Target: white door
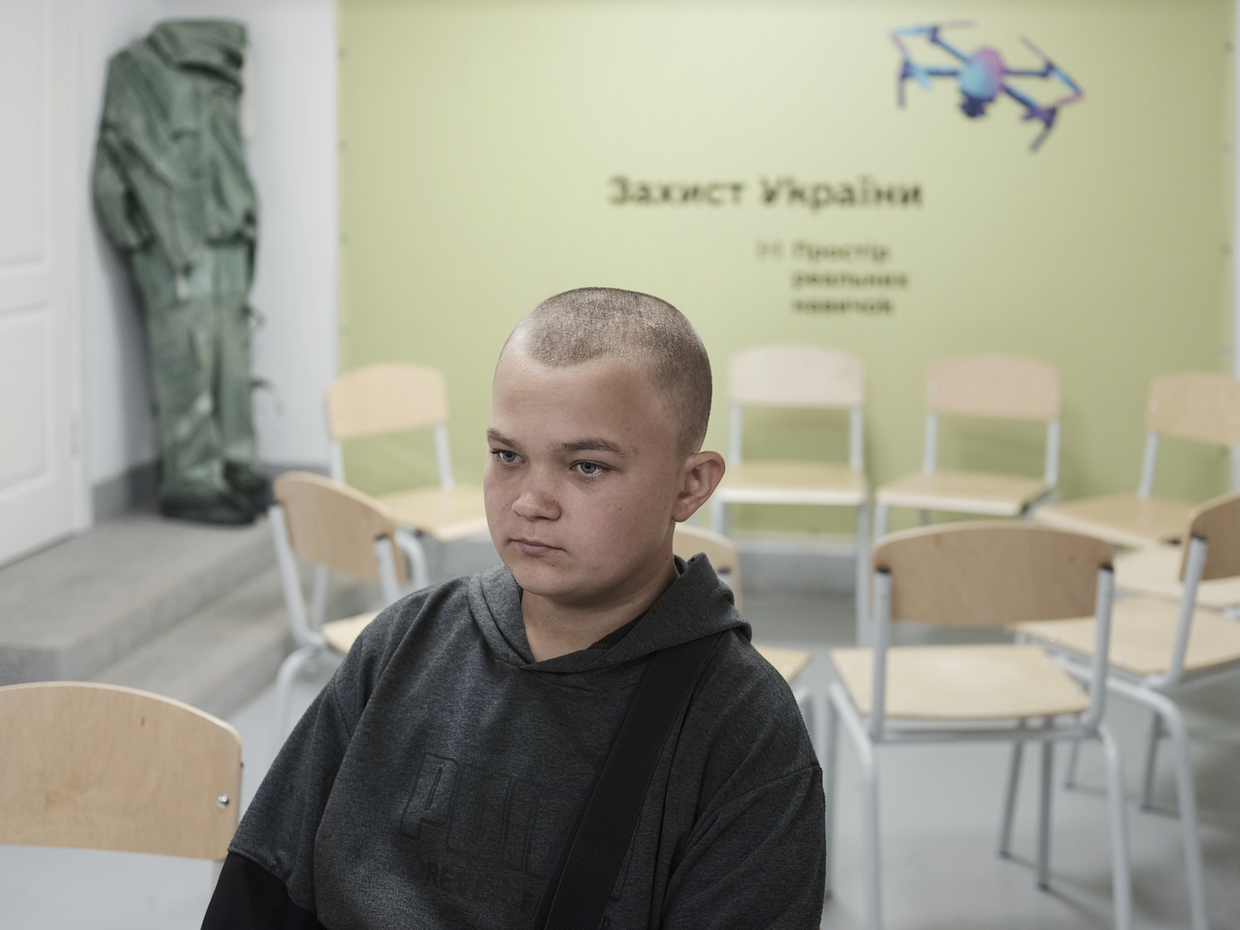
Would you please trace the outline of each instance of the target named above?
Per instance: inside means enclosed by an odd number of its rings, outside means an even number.
[[[72,0],[0,0],[0,564],[87,524],[89,520],[80,438],[80,354],[76,307],[80,272],[78,232],[84,210],[75,201],[85,195],[84,160],[78,140],[77,75],[77,24]]]

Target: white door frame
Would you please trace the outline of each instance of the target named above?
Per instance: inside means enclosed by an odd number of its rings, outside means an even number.
[[[13,12],[18,10],[40,18],[33,26],[39,34],[38,72],[19,85],[41,95],[41,119],[37,120],[41,152],[6,183],[40,191],[43,200],[37,209],[43,237],[30,240],[0,264],[0,317],[14,333],[24,327],[31,346],[42,346],[43,390],[31,389],[29,402],[42,400],[43,444],[41,457],[31,460],[34,473],[11,473],[11,485],[0,490],[0,564],[91,525],[90,497],[85,461],[81,300],[83,226],[88,207],[87,152],[82,142],[81,103],[81,0],[0,0]],[[34,214],[24,215],[19,204],[16,230]],[[9,397],[9,404],[21,404],[23,396]],[[39,201],[25,200],[28,211]]]

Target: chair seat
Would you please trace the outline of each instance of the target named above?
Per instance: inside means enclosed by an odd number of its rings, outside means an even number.
[[[367,612],[349,618],[327,622],[323,624],[321,631],[324,637],[331,646],[342,654],[347,654],[355,641],[364,629],[378,616],[378,612]]]
[[[849,468],[848,464],[829,462],[773,461],[742,461],[728,467],[723,480],[715,493],[719,499],[733,503],[805,504],[859,506],[865,502],[867,490],[864,471]]]
[[[778,670],[786,682],[790,682],[811,662],[811,654],[806,651],[796,650],[759,644],[754,644],[757,651],[774,667]]]
[[[1051,489],[1042,479],[994,473],[938,471],[931,474],[913,473],[879,487],[876,493],[876,502],[890,506],[1002,516],[1016,516],[1030,503],[1047,493]]]
[[[1037,646],[998,644],[909,647],[892,647],[887,650],[886,716],[894,719],[955,721],[1008,719],[1082,713],[1088,708],[1089,696]],[[860,714],[870,714],[872,690],[872,653],[870,649],[846,648],[831,650],[830,657]]]
[[[1038,522],[1061,529],[1094,535],[1119,545],[1135,548],[1142,548],[1179,539],[1184,530],[1192,505],[1182,501],[1153,497],[1143,499],[1135,495],[1120,494],[1087,498],[1048,505],[1038,509],[1036,516]]]
[[[1123,590],[1179,602],[1182,595],[1183,586],[1179,579],[1182,551],[1181,546],[1163,544],[1120,554],[1114,561],[1116,585]],[[1240,605],[1240,577],[1202,581],[1198,586],[1196,601],[1198,607],[1221,611]]]
[[[441,541],[447,542],[457,540],[487,530],[487,526],[482,488],[475,486],[457,485],[449,491],[435,486],[397,492],[377,497],[391,512],[398,524],[423,532]]]
[[[1114,667],[1142,676],[1159,674],[1166,671],[1170,660],[1178,618],[1178,605],[1169,601],[1152,598],[1138,597],[1116,601],[1113,607],[1110,653],[1111,663]],[[1240,660],[1240,623],[1212,611],[1196,610],[1194,615],[1185,662],[1186,671],[1199,671],[1224,665]],[[1093,656],[1095,621],[1091,618],[1029,622],[1014,625],[1013,629],[1087,657]]]

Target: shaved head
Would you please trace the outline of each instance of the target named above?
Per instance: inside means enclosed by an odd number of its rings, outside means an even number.
[[[507,340],[501,354],[515,347],[547,367],[566,367],[603,359],[618,359],[634,363],[647,370],[651,384],[676,424],[678,445],[685,456],[699,450],[707,432],[712,396],[711,366],[704,344],[688,320],[672,305],[648,294],[611,288],[580,288],[549,297],[523,318]]]

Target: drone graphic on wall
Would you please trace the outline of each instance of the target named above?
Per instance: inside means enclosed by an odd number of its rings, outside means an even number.
[[[981,117],[1000,94],[1006,94],[1026,109],[1021,119],[1040,121],[1044,126],[1030,146],[1036,152],[1052,129],[1060,109],[1081,99],[1085,95],[1080,87],[1040,49],[1023,36],[1020,41],[1043,61],[1042,67],[1026,69],[1008,68],[998,50],[986,46],[968,54],[941,37],[942,30],[973,25],[970,20],[939,24],[911,26],[894,30],[890,35],[903,58],[898,81],[898,102],[902,108],[905,104],[905,84],[910,78],[929,90],[934,77],[956,77],[963,99],[959,108],[971,119]],[[1046,105],[1041,104],[1030,95],[1010,82],[1008,78],[1035,78],[1058,81],[1072,92]],[[953,65],[926,65],[915,62],[904,40],[923,36],[930,44],[944,50],[960,63]]]

